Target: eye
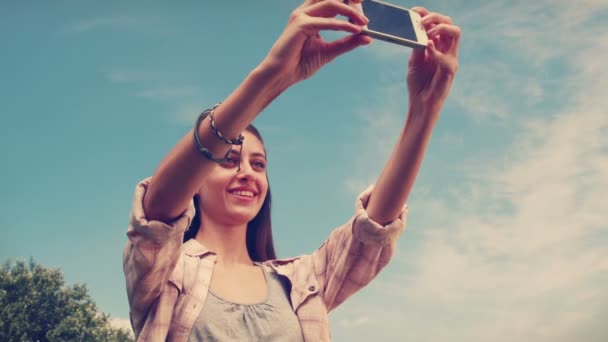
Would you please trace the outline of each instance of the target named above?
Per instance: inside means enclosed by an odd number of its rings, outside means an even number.
[[[252,164],[255,168],[260,169],[264,169],[266,165],[265,164],[263,161],[255,161]]]
[[[232,167],[236,165],[237,164],[237,160],[236,159],[232,157],[227,157],[221,164],[222,166],[227,167]]]

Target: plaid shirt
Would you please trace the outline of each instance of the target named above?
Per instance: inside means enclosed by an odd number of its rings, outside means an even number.
[[[216,255],[194,239],[182,243],[184,232],[189,226],[195,211],[192,203],[180,217],[168,224],[158,221],[148,221],[143,210],[142,200],[149,183],[149,177],[137,185],[127,234],[128,240],[123,257],[123,263],[130,309],[130,319],[138,341],[186,341],[206,299]],[[369,218],[365,210],[373,187],[369,187],[358,198],[355,215],[346,223],[335,229],[321,246],[310,255],[264,262],[264,267],[287,277],[291,283],[290,297],[293,309],[299,320],[305,341],[330,341],[328,312],[340,304],[351,295],[369,283],[388,262],[393,255],[397,239],[405,229],[406,205],[396,220],[383,227]]]

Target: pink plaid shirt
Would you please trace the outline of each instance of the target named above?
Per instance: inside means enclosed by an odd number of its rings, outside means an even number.
[[[124,251],[123,263],[130,309],[131,324],[139,341],[186,341],[206,299],[216,255],[194,239],[182,243],[184,232],[189,226],[195,211],[192,203],[182,215],[170,224],[147,220],[143,209],[142,200],[149,183],[149,178],[137,184],[127,235],[129,240]],[[369,283],[388,262],[393,255],[397,240],[405,228],[406,205],[395,221],[383,227],[369,218],[365,209],[373,187],[370,187],[357,198],[355,215],[345,224],[335,229],[324,243],[312,254],[293,258],[268,261],[263,266],[287,277],[292,284],[290,296],[293,309],[299,320],[305,341],[330,341],[328,313],[351,295]]]

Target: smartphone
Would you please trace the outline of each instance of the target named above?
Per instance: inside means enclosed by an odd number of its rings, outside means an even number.
[[[425,30],[421,22],[421,16],[416,12],[396,5],[381,1],[371,0],[363,0],[361,3],[356,5],[370,21],[362,32],[374,38],[414,48],[419,48],[424,49],[429,41]],[[348,0],[344,1],[348,4]],[[351,6],[355,5],[351,3]]]

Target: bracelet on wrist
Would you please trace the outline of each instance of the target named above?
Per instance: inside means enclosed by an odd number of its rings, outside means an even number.
[[[220,104],[220,102],[211,108],[205,110],[199,115],[194,127],[193,134],[194,141],[196,149],[205,157],[210,160],[217,163],[223,163],[227,161],[232,150],[232,146],[222,158],[217,158],[205,147],[201,144],[198,134],[199,128],[203,120],[208,116],[209,116],[210,125],[213,131],[218,138],[228,144],[233,145],[243,145],[244,137],[241,133],[236,139],[228,139],[223,136],[216,127],[213,115],[215,110]],[[239,152],[238,168],[236,172],[240,172],[240,165],[241,153]]]

